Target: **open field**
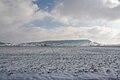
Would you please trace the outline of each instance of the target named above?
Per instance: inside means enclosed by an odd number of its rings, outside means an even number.
[[[0,80],[120,80],[120,47],[0,47]]]

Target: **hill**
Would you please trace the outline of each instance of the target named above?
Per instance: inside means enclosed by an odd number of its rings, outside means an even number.
[[[99,43],[90,41],[91,40],[54,40],[52,41],[47,41],[37,42],[23,43],[22,43],[17,46],[96,46],[101,45]]]

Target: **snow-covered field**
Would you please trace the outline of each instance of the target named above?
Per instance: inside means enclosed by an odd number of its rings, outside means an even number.
[[[120,47],[0,47],[0,80],[120,80]]]

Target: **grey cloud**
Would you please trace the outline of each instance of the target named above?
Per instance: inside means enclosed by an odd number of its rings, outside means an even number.
[[[56,11],[59,11],[57,12],[61,14],[59,15],[66,16],[71,16],[76,19],[80,20],[81,19],[87,19],[94,20],[99,19],[114,20],[120,19],[120,15],[119,17],[120,11],[120,5],[118,4],[117,3],[120,3],[116,1],[116,3],[117,4],[111,2],[112,1],[110,0],[63,0],[62,4],[57,7],[56,6]],[[115,5],[117,6],[110,7],[108,7],[113,5]],[[110,2],[112,3],[110,4],[108,5],[108,1]]]

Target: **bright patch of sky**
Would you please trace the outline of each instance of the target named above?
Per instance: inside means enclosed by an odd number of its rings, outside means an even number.
[[[118,23],[114,23],[110,22],[111,23],[106,24],[107,26],[118,29],[119,31],[120,29],[120,23],[116,22]]]

